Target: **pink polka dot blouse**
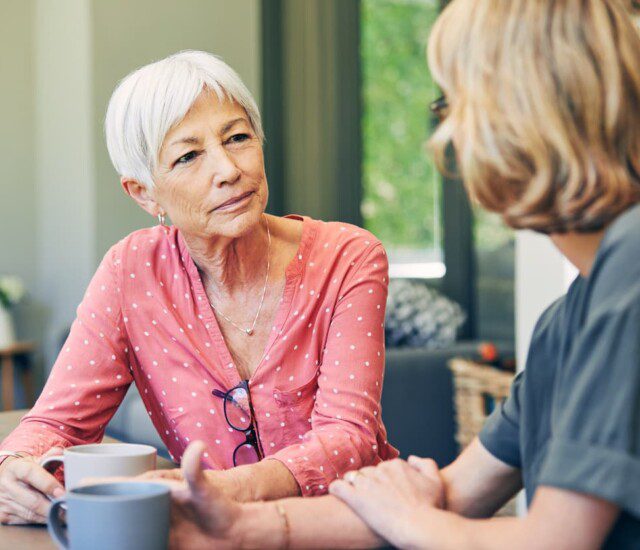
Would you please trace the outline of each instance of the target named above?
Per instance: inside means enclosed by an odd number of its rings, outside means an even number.
[[[171,228],[167,233],[159,226],[132,233],[109,250],[89,285],[68,338],[34,407],[0,446],[3,450],[26,451],[38,456],[54,445],[67,446],[101,441],[106,426],[133,381],[137,386],[153,423],[177,463],[190,441],[203,440],[207,446],[205,459],[210,469],[232,468],[232,452],[246,437],[226,424],[222,399],[211,394],[214,389],[225,391],[241,382],[212,310],[197,269],[178,230]],[[287,268],[284,292],[264,354],[249,383],[261,445],[267,458],[278,460],[292,472],[304,495],[324,494],[330,482],[348,471],[398,456],[396,451],[387,441],[380,410],[384,365],[384,326],[388,263],[382,244],[365,230],[342,223],[329,223],[293,216],[304,224],[297,256]]]

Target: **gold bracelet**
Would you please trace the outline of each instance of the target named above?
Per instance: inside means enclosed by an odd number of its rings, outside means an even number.
[[[0,464],[4,463],[5,462],[7,458],[16,458],[20,459],[24,457],[16,452],[12,451],[0,451]]]
[[[288,550],[290,545],[290,525],[289,521],[288,516],[284,507],[281,502],[277,501],[275,504],[278,513],[283,520],[283,543],[282,550]]]
[[[18,452],[1,450],[3,451],[0,451],[0,457],[8,457],[19,458],[23,458]]]

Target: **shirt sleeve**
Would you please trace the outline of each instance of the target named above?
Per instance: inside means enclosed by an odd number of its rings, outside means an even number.
[[[494,410],[485,423],[479,435],[480,441],[484,448],[501,461],[515,468],[522,469],[521,450],[521,415],[522,405],[525,394],[532,392],[526,389],[533,383],[526,381],[532,377],[531,369],[536,368],[539,361],[544,361],[549,349],[558,349],[558,330],[559,322],[563,317],[566,298],[561,297],[549,306],[541,315],[537,322],[532,335],[528,355],[526,369],[517,375],[512,384],[508,398]]]
[[[485,423],[479,435],[480,442],[491,454],[503,462],[515,468],[521,468],[520,439],[520,408],[522,389],[526,370],[516,376],[512,384],[508,398],[501,404],[496,407]]]
[[[605,311],[589,320],[577,338],[554,400],[554,422],[549,449],[541,470],[539,485],[552,486],[596,496],[615,504],[636,517],[640,517],[640,302],[614,311]]]
[[[281,461],[294,475],[304,496],[326,493],[329,484],[349,471],[379,462],[378,443],[380,404],[384,370],[384,321],[388,282],[388,262],[382,245],[378,243],[369,248],[346,282],[332,317],[318,378],[318,388],[311,418],[311,428],[299,443],[282,449],[267,458]]]
[[[127,346],[120,308],[119,289],[115,274],[118,261],[112,249],[105,257],[94,276],[77,311],[77,316],[71,328],[70,334],[54,365],[43,390],[35,405],[14,430],[0,445],[0,449],[27,453],[39,457],[54,445],[63,447],[101,441],[108,422],[121,402],[133,378],[127,363]]]

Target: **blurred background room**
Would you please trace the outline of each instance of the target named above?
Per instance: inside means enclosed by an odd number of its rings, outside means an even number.
[[[40,391],[94,270],[109,247],[133,230],[157,223],[125,197],[107,153],[102,127],[107,103],[118,80],[135,68],[183,49],[202,49],[219,55],[239,73],[261,106],[266,136],[265,151],[270,194],[269,211],[276,214],[299,213],[326,220],[339,220],[363,226],[382,240],[389,253],[391,282],[387,318],[387,359],[383,412],[391,442],[403,452],[433,457],[442,465],[455,457],[465,416],[478,401],[487,412],[496,396],[490,387],[469,393],[452,374],[450,360],[459,356],[495,367],[508,380],[523,359],[534,319],[564,288],[572,273],[553,249],[535,234],[510,232],[497,218],[480,212],[468,202],[461,182],[440,176],[425,148],[435,121],[427,106],[441,94],[426,69],[425,50],[430,27],[443,5],[437,0],[2,0],[0,63],[3,84],[0,90],[0,156],[3,168],[0,189],[0,338],[4,408],[27,408]],[[112,436],[162,446],[133,387],[108,429]],[[473,380],[481,370],[462,373]]]

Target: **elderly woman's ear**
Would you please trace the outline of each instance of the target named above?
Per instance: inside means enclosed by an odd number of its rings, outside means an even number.
[[[164,213],[164,209],[157,203],[153,195],[153,192],[148,189],[146,185],[130,178],[125,177],[121,177],[121,185],[124,190],[141,208],[154,217],[157,217],[159,214]]]

